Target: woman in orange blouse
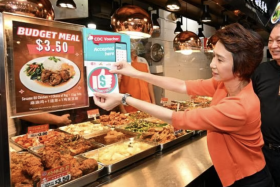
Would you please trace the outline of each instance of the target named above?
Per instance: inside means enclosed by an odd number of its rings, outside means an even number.
[[[260,103],[253,90],[250,78],[253,72],[262,60],[263,52],[263,43],[261,37],[257,34],[244,28],[240,24],[236,23],[227,26],[217,31],[216,33],[219,39],[214,49],[214,57],[210,65],[213,77],[207,80],[184,81],[173,78],[161,77],[137,71],[126,63],[116,63],[117,68],[111,73],[119,73],[145,80],[153,84],[178,93],[186,93],[190,95],[201,95],[213,97],[210,108],[201,108],[189,111],[175,112],[165,108],[147,103],[136,99],[125,94],[104,94],[96,93],[94,99],[97,105],[107,110],[121,102],[126,103],[135,107],[173,125],[177,129],[203,129],[207,130],[207,137],[208,149],[214,166],[223,185],[233,187],[273,187],[274,185],[271,175],[267,169],[262,149],[264,143],[260,127],[261,126]]]

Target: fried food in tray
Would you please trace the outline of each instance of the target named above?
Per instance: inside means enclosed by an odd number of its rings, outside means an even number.
[[[71,180],[76,179],[82,176],[92,172],[98,169],[98,164],[96,160],[94,159],[82,159],[78,157],[74,157],[68,153],[64,151],[61,151],[53,149],[48,149],[43,152],[42,158],[42,162],[44,166],[47,170],[61,167],[62,166],[70,164],[70,168]]]
[[[14,152],[12,153],[11,154],[11,162],[10,166],[11,170],[11,182],[13,186],[29,186],[27,185],[33,186],[33,184],[39,182],[41,178],[41,174],[44,169],[43,165],[42,164],[41,159],[27,152]]]
[[[69,154],[55,150],[50,150],[45,152],[44,153],[42,159],[39,158],[27,152],[11,153],[11,176],[12,186],[37,186],[36,183],[40,182],[41,177],[41,173],[46,170],[57,168],[66,165],[70,164],[71,166],[70,172],[71,176],[71,180],[73,180],[93,172],[98,169],[98,162],[94,159],[88,159],[80,157],[74,157]]]
[[[65,133],[54,130],[50,129],[52,130],[49,130],[47,135],[44,135],[37,138],[38,137],[28,137],[28,134],[12,137],[11,138],[12,142],[13,142],[20,147],[20,148],[25,149],[32,147],[38,146],[46,143],[47,142],[51,141],[53,139],[57,138],[57,136],[64,136]]]
[[[154,123],[161,124],[165,124],[167,123],[157,118],[153,117],[150,117],[148,118],[143,119],[144,121]]]
[[[130,118],[128,118],[128,115],[119,113],[120,112],[116,112],[112,111],[109,115],[101,115],[99,120],[101,124],[106,125],[114,126],[118,126],[125,125],[131,122],[133,120]]]
[[[162,127],[160,127],[150,128],[147,132],[143,132],[140,137],[140,139],[142,139],[148,141],[156,142],[162,144],[163,144],[170,141],[175,140],[177,138],[174,132],[174,130],[173,126],[169,125],[166,126]]]
[[[82,154],[83,157],[96,159],[100,162],[105,165],[110,165],[125,159],[156,146],[156,144],[151,143],[140,140],[137,139],[132,142],[128,140],[121,142],[116,143],[99,149]]]
[[[47,143],[43,146],[34,147],[29,149],[31,152],[41,157],[44,153],[45,152],[49,150],[57,150],[61,152],[69,154],[73,156],[92,150],[100,148],[102,146],[94,142],[94,140],[88,140],[81,137],[79,135],[65,134],[65,136],[62,136],[58,137]]]
[[[76,134],[88,137],[88,136],[92,136],[96,134],[100,134],[108,131],[109,129],[110,128],[101,124],[94,124],[90,122],[83,122],[85,123],[72,124],[67,126],[59,127],[59,129],[68,133],[72,134]]]
[[[128,139],[132,137],[135,137],[139,134],[123,130],[124,129],[111,129],[108,133],[91,138],[95,140],[95,142],[97,142],[106,145],[107,145],[118,142],[123,140]]]
[[[167,125],[167,123],[160,124],[158,123],[149,122],[144,120],[139,120],[135,121],[127,125],[124,129],[132,132],[138,133],[142,134],[141,133],[148,131],[151,128],[158,127],[162,127]]]
[[[133,112],[129,113],[129,118],[136,119],[142,119],[151,117],[152,116],[147,113],[140,111],[136,111],[138,112]]]

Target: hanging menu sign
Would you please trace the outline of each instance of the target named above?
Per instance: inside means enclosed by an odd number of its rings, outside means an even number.
[[[15,83],[15,102],[16,106],[13,115],[23,114],[27,112],[48,111],[55,111],[88,106],[88,101],[87,88],[85,80],[82,37],[82,31],[64,29],[14,21],[13,22],[13,71]]]

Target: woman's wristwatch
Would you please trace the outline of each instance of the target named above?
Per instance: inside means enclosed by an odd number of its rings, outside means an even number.
[[[122,98],[122,103],[125,107],[126,106],[128,105],[126,101],[127,97],[130,97],[131,95],[127,93],[125,93]]]

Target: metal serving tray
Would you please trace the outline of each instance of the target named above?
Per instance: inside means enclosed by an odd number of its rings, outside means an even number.
[[[23,150],[21,147],[19,147],[13,143],[11,142],[9,143],[10,151],[11,152],[19,152]],[[15,151],[12,151],[13,150]]]
[[[121,140],[120,140],[116,142],[122,141],[133,137],[138,137],[139,135],[140,134],[136,133],[122,129],[116,128],[113,129],[118,132],[122,132],[125,136],[125,138]],[[104,134],[93,137],[90,139],[94,139],[95,141],[96,142],[107,146],[108,145],[115,143],[117,143],[115,142],[109,143],[105,142],[105,141],[104,137],[108,134],[106,133],[104,133]]]
[[[190,132],[186,134],[177,138],[176,139],[169,142],[167,142],[163,144],[159,144],[159,151],[162,151],[179,143],[191,138],[194,134],[193,132]]]
[[[92,137],[97,136],[101,134],[107,133],[109,131],[109,127],[108,127],[104,125],[103,124],[104,128],[103,130],[98,130],[92,133],[89,133],[81,135],[79,136],[85,137],[83,138],[88,139]],[[64,129],[68,127],[66,126],[61,126],[63,127],[59,127],[59,131],[60,130],[64,132],[69,134],[73,134],[76,135],[73,133],[69,132]],[[92,123],[94,125],[96,125],[96,123],[89,122]],[[77,124],[71,124],[74,125],[79,125]]]
[[[104,176],[104,175],[102,171],[104,170],[104,166],[102,164],[98,163],[98,168],[97,170],[93,172],[82,176],[82,177],[75,179],[63,184],[59,185],[61,187],[72,187],[83,186],[95,181],[99,178],[103,176]]]
[[[39,149],[44,148],[44,145],[38,145],[40,146],[32,147],[27,149],[28,151],[29,152],[41,158],[43,156],[38,153],[38,151]],[[103,147],[105,146],[99,143],[94,142],[94,145],[96,145],[96,149],[92,149],[95,150]]]
[[[103,164],[105,168],[107,173],[110,174],[119,170],[136,162],[151,155],[152,155],[157,152],[158,148],[158,144],[156,143],[148,142],[143,140],[137,139],[136,138],[135,142],[144,142],[149,144],[153,146],[152,147],[146,150],[131,156],[124,159],[116,162],[112,164],[105,164],[101,162],[102,166]],[[113,144],[112,144],[108,146],[95,150],[87,152],[80,155],[86,158],[90,158],[97,157],[96,161],[97,159],[98,161],[98,152],[104,149],[111,149],[109,148],[115,145],[120,144],[120,142],[117,143]],[[121,143],[125,142],[129,142],[128,139],[127,141],[124,141]],[[91,157],[89,155],[90,153]]]

